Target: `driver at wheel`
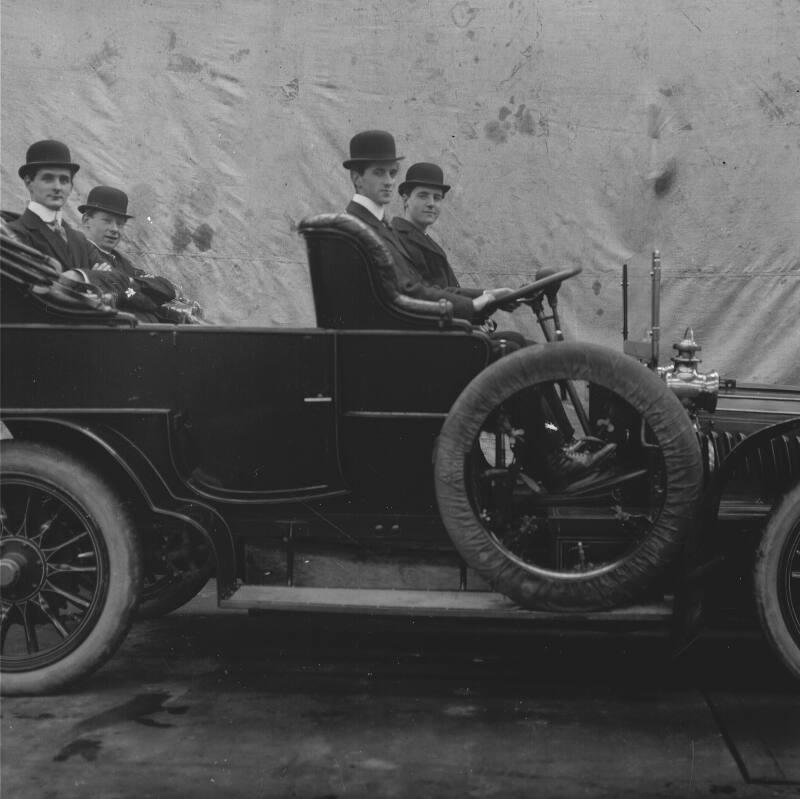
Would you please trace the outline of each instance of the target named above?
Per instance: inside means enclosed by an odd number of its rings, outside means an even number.
[[[392,198],[402,156],[397,156],[394,137],[386,131],[370,130],[355,134],[350,141],[350,158],[342,163],[344,168],[349,170],[355,193],[345,211],[369,226],[385,243],[392,256],[399,289],[404,294],[417,299],[436,301],[444,298],[452,303],[455,317],[473,322],[482,320],[481,312],[489,302],[511,291],[507,288],[479,291],[475,297],[467,293],[457,293],[425,280],[415,267],[414,258],[387,219],[386,207]]]
[[[499,289],[494,292],[487,292],[479,288],[461,287],[448,261],[445,251],[429,234],[429,229],[439,217],[443,200],[451,187],[445,183],[442,168],[432,163],[416,163],[408,168],[404,181],[399,185],[398,192],[403,199],[404,217],[395,216],[391,222],[392,227],[410,258],[422,284],[429,287],[442,290],[448,293],[475,299],[493,293],[497,296],[509,289]]]
[[[443,201],[451,186],[445,184],[442,168],[433,163],[416,163],[409,168],[398,190],[404,202],[404,218],[394,217],[392,226],[409,257],[422,284],[450,293],[475,298],[493,294],[479,289],[461,287],[450,265],[444,250],[429,234],[429,228],[438,219]],[[518,406],[519,418],[526,420],[526,449],[529,453],[530,471],[536,473],[551,490],[569,485],[589,474],[612,454],[615,448],[613,444],[591,451],[583,450],[583,442],[573,439],[574,430],[564,415],[562,405],[553,386],[531,392]],[[502,331],[493,335],[511,342],[511,349],[534,344],[517,333]],[[497,296],[509,289],[500,289],[493,293]],[[541,452],[546,453],[542,463]]]
[[[358,133],[350,140],[350,158],[342,163],[350,172],[355,193],[345,211],[368,225],[387,246],[393,259],[399,290],[410,297],[436,301],[443,298],[453,303],[455,317],[479,322],[482,317],[481,311],[492,301],[500,299],[512,290],[505,288],[485,291],[476,296],[456,291],[459,287],[454,277],[425,279],[424,275],[432,271],[425,262],[416,263],[412,250],[403,240],[403,234],[390,226],[386,216],[386,207],[390,201],[402,158],[397,155],[393,136],[385,131],[371,130]],[[602,445],[599,449],[585,449],[583,441],[573,440],[571,428],[552,422],[563,416],[556,392],[550,387],[544,390],[535,389],[522,399],[521,419],[525,422],[524,451],[531,464],[530,473],[541,479],[548,490],[565,490],[592,474],[615,450],[615,444]],[[441,193],[440,202],[446,192],[441,169],[434,164],[416,164],[409,169],[401,191],[409,191],[409,196],[428,186],[432,196]],[[504,346],[509,351],[530,344],[521,335],[503,333]],[[431,225],[437,215],[421,214],[419,227]],[[440,256],[449,269],[444,251],[439,248]],[[530,479],[529,486],[538,488],[538,483]],[[431,205],[427,197],[420,205]],[[441,287],[436,281],[448,283]]]

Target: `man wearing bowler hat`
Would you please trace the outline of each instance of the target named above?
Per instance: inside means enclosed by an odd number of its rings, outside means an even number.
[[[479,296],[471,297],[454,293],[452,284],[446,288],[426,282],[414,263],[414,256],[401,235],[388,224],[385,215],[386,206],[390,201],[398,170],[398,163],[403,157],[396,154],[394,138],[387,131],[370,130],[357,134],[350,141],[350,158],[342,163],[349,170],[356,193],[345,211],[368,225],[386,244],[392,255],[400,291],[415,298],[438,301],[443,298],[453,302],[454,316],[472,321],[481,318],[480,310],[496,295],[491,292],[479,292]],[[549,419],[560,414],[557,399],[552,387],[548,393],[553,396],[555,411],[550,405],[546,396],[534,388],[531,404],[525,413],[530,453],[534,458],[537,475],[550,488],[572,486],[598,468],[614,452],[615,444],[606,445],[598,452],[584,452],[579,449],[580,443],[564,439],[570,437],[570,427],[563,428],[566,434],[551,435]],[[443,197],[448,187],[443,182],[442,170],[430,170],[431,165],[427,164],[411,173],[403,185],[408,191],[415,175],[425,175],[420,185],[432,185]],[[435,214],[429,211],[418,216],[429,225],[435,220]],[[516,333],[511,349],[528,343]],[[496,294],[500,298],[509,289],[496,289]],[[505,338],[511,334],[496,333],[494,338]],[[429,272],[427,261],[421,269]],[[457,284],[454,274],[450,280]]]
[[[349,170],[355,193],[345,211],[366,224],[387,244],[393,256],[399,255],[401,260],[406,257],[404,253],[398,250],[398,242],[390,227],[386,212],[386,207],[392,196],[400,161],[405,157],[396,155],[394,136],[385,131],[370,130],[357,133],[350,141],[350,158],[342,163],[344,168]]]
[[[116,249],[127,221],[134,216],[127,213],[128,197],[123,191],[109,186],[98,186],[91,189],[85,203],[77,208],[82,215],[83,232],[92,245],[104,255],[109,268],[116,268],[132,277],[136,276],[137,270],[129,260]]]
[[[30,201],[24,213],[8,225],[21,241],[57,259],[65,269],[91,269],[97,262],[93,260],[89,245],[82,233],[73,229],[62,220],[62,210],[73,189],[73,177],[80,168],[78,164],[72,162],[70,151],[66,145],[56,140],[43,140],[34,143],[27,150],[26,163],[19,168],[18,173],[25,183],[30,195]]]
[[[399,168],[399,161],[405,157],[397,155],[394,138],[389,132],[378,130],[368,130],[356,134],[350,141],[350,158],[342,163],[344,168],[349,170],[355,193],[345,211],[368,225],[386,244],[393,258],[399,289],[404,294],[418,299],[437,301],[444,298],[452,302],[455,317],[473,321],[481,319],[481,310],[495,297],[492,293],[477,292],[475,297],[461,296],[432,284],[426,284],[415,267],[412,254],[407,250],[403,241],[390,225],[386,215],[386,207],[391,199]]]
[[[134,266],[117,248],[127,221],[134,216],[128,213],[128,196],[124,191],[110,186],[96,186],[90,191],[85,204],[79,206],[78,210],[81,214],[84,233],[89,242],[93,259],[102,263],[84,278],[102,288],[107,280],[110,284],[109,289],[118,299],[118,307],[133,311],[142,321],[183,322],[195,322],[194,314],[200,315],[200,307],[195,303],[190,303],[183,297],[179,288],[166,278],[157,276]]]
[[[442,169],[434,163],[422,162],[410,166],[398,190],[404,202],[404,218],[394,217],[392,225],[405,250],[409,254],[422,284],[445,291],[452,302],[455,296],[475,299],[485,294],[499,296],[511,290],[498,288],[492,292],[460,287],[444,251],[428,234],[429,227],[439,218],[442,201],[451,187],[445,183]],[[532,389],[521,403],[518,418],[524,420],[526,446],[532,458],[527,464],[550,487],[564,487],[575,484],[595,471],[614,452],[614,445],[608,445],[595,452],[582,452],[574,438],[574,430],[553,387],[549,386],[542,389]],[[499,331],[491,334],[494,339],[503,339],[514,349],[533,344],[515,331]]]
[[[430,237],[429,228],[438,219],[443,201],[450,188],[444,181],[443,171],[438,165],[426,162],[414,164],[408,168],[405,179],[398,189],[404,204],[404,217],[395,216],[392,220],[392,227],[410,256],[422,282],[426,285],[443,289],[450,293],[474,299],[485,293],[482,289],[461,287],[449,263],[445,252],[439,244]]]

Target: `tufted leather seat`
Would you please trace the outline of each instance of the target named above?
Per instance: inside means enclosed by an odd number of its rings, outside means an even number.
[[[454,320],[452,304],[447,299],[434,302],[410,298],[399,291],[390,253],[379,237],[358,219],[344,213],[318,215],[302,221],[297,229],[306,241],[318,327],[340,329],[393,329],[436,328],[472,330],[472,325],[462,320]]]

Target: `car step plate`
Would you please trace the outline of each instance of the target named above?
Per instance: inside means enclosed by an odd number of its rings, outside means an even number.
[[[663,601],[604,611],[561,613],[520,609],[513,601],[498,593],[471,591],[400,590],[270,586],[245,585],[239,588],[229,597],[220,601],[220,608],[261,611],[306,611],[379,615],[395,615],[508,619],[550,626],[581,626],[587,624],[602,626],[608,624],[665,625],[671,617],[671,602]]]

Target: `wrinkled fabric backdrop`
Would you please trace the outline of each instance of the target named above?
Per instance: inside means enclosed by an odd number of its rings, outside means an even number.
[[[621,347],[621,264],[630,264],[631,338],[643,338],[648,325],[651,251],[663,254],[662,363],[690,324],[703,348],[703,369],[764,383],[800,383],[800,7],[796,0],[729,0],[724,3],[624,0],[397,0],[208,0],[108,0],[100,5],[83,0],[2,0],[2,208],[21,211],[28,196],[16,173],[31,141],[51,137],[66,141],[80,166],[67,218],[77,223],[76,207],[96,183],[127,189],[133,214],[123,247],[139,264],[170,277],[202,303],[211,322],[261,326],[314,326],[314,315],[304,247],[295,227],[305,215],[343,209],[352,191],[342,164],[351,134],[375,126],[393,131],[406,167],[418,159],[439,162],[453,187],[434,231],[464,284],[513,287],[529,280],[538,267],[582,265],[583,273],[563,288],[561,304],[567,336]],[[524,309],[501,323],[534,334],[533,318]],[[398,198],[390,213],[403,213]]]

